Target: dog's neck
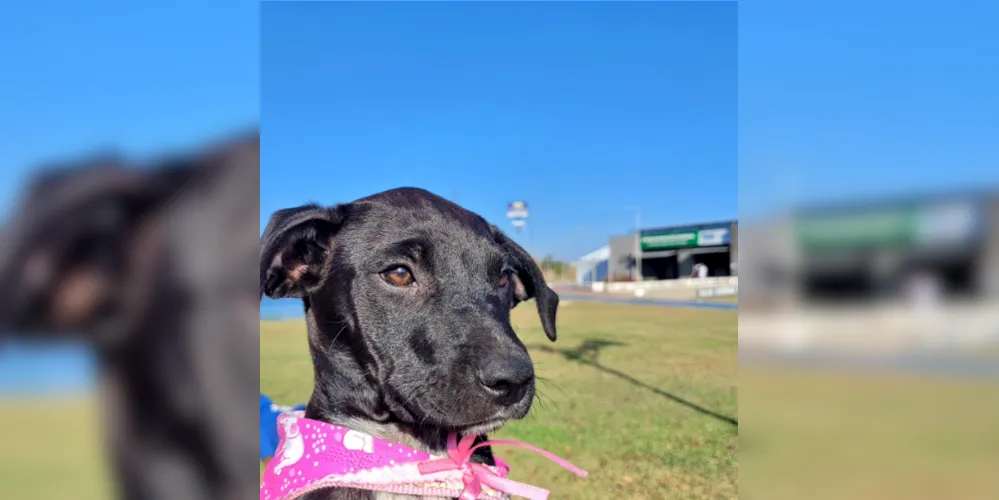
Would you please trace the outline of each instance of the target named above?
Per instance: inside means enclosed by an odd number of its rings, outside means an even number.
[[[379,386],[375,376],[357,360],[368,354],[355,351],[346,339],[352,338],[348,323],[316,315],[314,309],[309,308],[306,313],[310,347],[315,373],[315,388],[306,409],[306,417],[338,425],[362,432],[382,440],[407,446],[416,450],[438,455],[446,454],[448,431],[428,424],[413,425],[402,421],[394,416],[384,402],[384,393]],[[473,461],[494,465],[489,447],[484,447],[476,450]],[[320,325],[335,325],[342,330],[330,337],[323,332]],[[483,435],[477,439],[482,442],[487,437]]]

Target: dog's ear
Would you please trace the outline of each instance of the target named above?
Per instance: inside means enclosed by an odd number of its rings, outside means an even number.
[[[514,305],[532,298],[535,299],[543,328],[547,336],[553,343],[556,339],[556,316],[559,300],[558,296],[547,284],[540,268],[531,256],[519,245],[493,226],[494,239],[514,264],[516,273],[514,277]]]
[[[261,238],[260,281],[260,295],[275,299],[284,298],[303,298],[318,288],[322,281],[324,269],[334,249],[334,237],[344,221],[345,205],[340,205],[329,208],[311,204],[298,207],[279,210],[273,214]]]
[[[0,278],[8,288],[8,293],[0,302],[0,328],[24,334],[85,334],[115,309],[127,306],[121,302],[122,297],[138,300],[135,291],[126,289],[141,274],[150,270],[149,259],[153,257],[158,226],[154,220],[157,209],[165,204],[184,180],[185,170],[178,165],[158,170],[144,170],[130,167],[118,159],[102,157],[69,166],[46,169],[33,180],[11,218],[5,224],[0,251]]]

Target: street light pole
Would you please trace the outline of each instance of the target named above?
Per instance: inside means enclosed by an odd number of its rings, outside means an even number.
[[[635,210],[635,248],[634,246],[636,275],[639,282],[643,281],[642,267],[641,246],[640,242],[641,236],[641,211],[639,206],[632,206],[630,207],[626,207],[627,210]]]

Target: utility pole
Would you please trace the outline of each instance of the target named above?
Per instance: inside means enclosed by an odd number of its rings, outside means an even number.
[[[640,241],[641,239],[641,209],[637,206],[626,207],[626,210],[633,210],[635,213],[635,243],[634,247],[636,275],[639,282],[643,281],[642,268],[641,245]]]

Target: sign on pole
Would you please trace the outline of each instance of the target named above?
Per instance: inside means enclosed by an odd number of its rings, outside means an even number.
[[[508,204],[507,216],[511,221],[511,223],[518,233],[522,227],[526,227],[526,222],[529,216],[528,208],[526,202],[520,201],[515,201]]]

